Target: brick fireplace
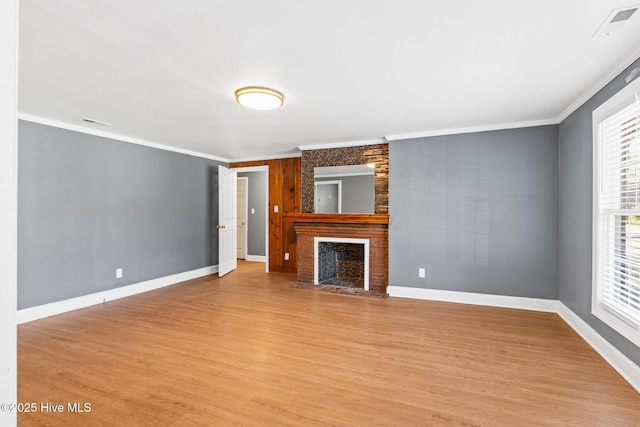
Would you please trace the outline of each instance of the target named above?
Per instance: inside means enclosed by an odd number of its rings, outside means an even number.
[[[354,239],[368,242],[369,263],[368,268],[369,291],[385,292],[388,285],[388,229],[389,215],[385,214],[286,214],[289,220],[293,222],[296,235],[297,259],[297,278],[299,283],[306,284],[313,284],[317,282],[316,276],[315,245],[317,236],[326,240],[343,241],[347,243],[352,243]]]

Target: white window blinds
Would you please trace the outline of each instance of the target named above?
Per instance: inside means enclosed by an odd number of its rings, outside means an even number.
[[[597,158],[598,188],[595,192],[596,200],[595,219],[595,250],[596,274],[594,308],[594,315],[605,311],[614,316],[636,331],[640,331],[640,101],[635,94],[630,101],[624,102],[621,108],[610,109],[608,115],[597,124]]]

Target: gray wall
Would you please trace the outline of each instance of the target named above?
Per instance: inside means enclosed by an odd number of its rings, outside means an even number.
[[[20,121],[19,129],[18,309],[26,308],[115,288],[147,280],[217,264],[217,170],[218,162],[89,135],[28,122]],[[123,278],[115,279],[116,268],[123,268]]]
[[[558,299],[558,160],[557,126],[538,127],[424,138],[390,143],[390,285],[513,296]],[[427,279],[417,278],[420,266],[427,269]]]
[[[375,198],[374,183],[374,175],[363,175],[361,176],[345,176],[337,177],[315,178],[315,181],[327,181],[338,180],[342,181],[342,213],[374,213]]]
[[[592,158],[592,112],[626,85],[625,78],[633,68],[640,66],[640,60],[637,61],[561,123],[559,127],[559,192],[560,196],[559,217],[560,234],[559,257],[559,293],[560,300],[614,346],[637,364],[640,364],[640,352],[636,346],[617,333],[591,314],[592,276]]]
[[[248,177],[248,200],[247,233],[247,255],[260,256],[266,256],[266,217],[267,195],[265,191],[267,183],[267,172],[238,172],[238,177]],[[255,208],[255,214],[251,214],[251,208]]]

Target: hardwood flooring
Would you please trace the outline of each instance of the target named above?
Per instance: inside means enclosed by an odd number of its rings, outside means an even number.
[[[264,264],[241,262],[239,270],[221,278],[214,275],[18,326],[18,393],[20,403],[37,403],[37,412],[18,414],[19,426],[296,426],[537,425],[640,426],[640,395],[555,314],[392,298],[367,298],[294,288],[294,276],[264,273]],[[72,403],[90,403],[90,412],[70,412],[67,404]],[[46,403],[63,406],[63,412],[46,412]]]

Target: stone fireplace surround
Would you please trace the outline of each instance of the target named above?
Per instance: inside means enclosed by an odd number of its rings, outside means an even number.
[[[283,214],[294,223],[296,236],[297,258],[297,279],[300,284],[314,284],[314,237],[369,239],[369,290],[385,293],[388,285],[388,232],[389,214]]]

